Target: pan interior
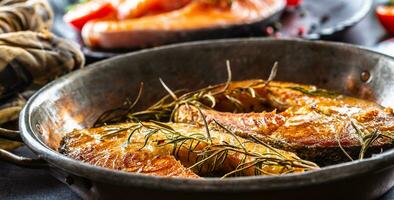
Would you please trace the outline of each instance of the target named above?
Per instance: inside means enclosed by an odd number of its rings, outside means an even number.
[[[133,53],[120,56],[94,64],[84,69],[72,73],[53,82],[40,91],[31,102],[31,109],[29,117],[30,125],[34,133],[45,144],[54,150],[58,148],[61,139],[64,134],[73,130],[90,127],[102,112],[120,106],[128,96],[132,98],[137,95],[140,83],[144,82],[144,92],[136,109],[142,109],[166,94],[159,81],[161,77],[172,90],[183,89],[192,90],[227,81],[227,77],[225,61],[230,60],[234,80],[257,79],[266,79],[269,75],[272,65],[276,60],[280,64],[276,80],[318,85],[322,88],[329,89],[352,96],[376,101],[384,106],[394,106],[394,62],[391,58],[372,52],[347,45],[319,42],[310,42],[294,40],[244,39],[242,40],[220,40],[176,45]]]

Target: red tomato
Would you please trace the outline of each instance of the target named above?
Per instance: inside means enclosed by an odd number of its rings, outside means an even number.
[[[102,1],[90,1],[78,5],[67,13],[64,17],[65,21],[70,24],[74,27],[79,30],[82,30],[83,26],[89,21],[95,19],[103,18],[111,14],[117,13],[116,12],[116,8],[108,1],[104,1],[100,0]]]
[[[382,6],[378,6],[376,10],[376,13],[381,23],[386,29],[389,33],[394,34],[394,6],[390,6],[380,5]]]
[[[302,0],[287,0],[287,6],[293,7],[294,6],[299,6],[297,5],[301,4]]]

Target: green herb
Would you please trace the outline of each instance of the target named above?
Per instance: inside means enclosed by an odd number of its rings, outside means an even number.
[[[269,83],[275,79],[277,74],[278,66],[278,62],[275,62],[272,68],[271,69],[270,74],[267,80],[263,85],[263,89],[264,88],[269,85]]]
[[[232,4],[234,0],[204,0],[205,3],[211,4],[218,5],[222,7],[231,7]]]
[[[125,121],[125,116],[126,118],[128,113],[132,112],[132,111],[139,101],[142,95],[143,91],[143,84],[141,81],[138,93],[134,101],[129,100],[128,98],[125,103],[120,107],[110,110],[107,111],[100,115],[96,121],[93,127],[98,127],[104,125],[108,123],[115,123]]]
[[[367,152],[370,147],[378,140],[382,138],[387,138],[391,140],[392,142],[394,139],[394,137],[386,133],[384,133],[378,130],[370,131],[371,132],[368,131],[360,125],[355,122],[355,121],[351,120],[350,123],[353,129],[354,129],[358,139],[361,146],[360,153],[359,151],[358,159],[364,159]],[[337,138],[339,147],[348,158],[352,161],[354,160],[346,151],[341,144],[339,138]]]
[[[184,90],[172,91],[162,79],[159,80],[163,87],[168,93],[168,95],[164,97],[148,108],[142,111],[132,112],[132,111],[142,94],[142,84],[138,94],[134,101],[129,100],[121,107],[106,112],[95,122],[95,127],[105,124],[110,124],[128,121],[145,121],[149,120],[164,121],[172,121],[176,112],[181,105],[185,105],[187,104],[205,108],[206,109],[210,109],[215,107],[217,102],[217,97],[220,95],[227,99],[233,104],[235,108],[234,112],[244,112],[244,107],[241,101],[234,97],[235,94],[244,94],[249,95],[253,98],[257,98],[262,101],[265,101],[255,92],[254,87],[260,87],[262,83],[265,88],[275,77],[277,73],[278,65],[276,61],[272,68],[271,72],[267,81],[262,81],[246,87],[238,88],[232,90],[228,90],[232,77],[230,62],[227,59],[226,63],[227,71],[227,80],[225,84],[220,84],[215,86],[211,86],[196,91],[183,93],[186,91]],[[181,93],[185,94],[179,95]]]
[[[392,136],[382,132],[376,130],[369,132],[364,129],[363,131],[354,121],[351,121],[351,126],[355,129],[356,133],[357,134],[361,145],[361,149],[359,155],[359,159],[363,159],[364,158],[367,151],[373,144],[376,141],[381,138],[387,138],[391,140],[391,142],[394,138]]]
[[[226,161],[229,156],[236,154],[243,156],[235,169],[224,175],[223,178],[236,175],[242,175],[241,172],[247,169],[254,167],[255,171],[255,175],[270,174],[262,169],[266,166],[282,166],[287,170],[282,173],[287,173],[291,172],[291,168],[302,168],[306,170],[314,169],[318,167],[314,163],[297,158],[288,158],[279,151],[272,147],[255,138],[258,144],[267,147],[272,151],[265,153],[248,151],[244,145],[251,141],[247,140],[242,141],[232,132],[215,120],[214,122],[238,142],[235,144],[230,144],[225,141],[217,140],[213,141],[210,134],[204,134],[200,132],[190,133],[186,134],[176,130],[169,125],[161,122],[153,121],[149,123],[140,122],[128,127],[106,129],[109,133],[103,135],[102,139],[106,138],[110,135],[118,134],[127,130],[128,135],[123,147],[126,147],[131,144],[133,135],[137,132],[144,135],[144,143],[139,149],[145,148],[148,143],[156,143],[156,147],[163,147],[168,145],[172,145],[172,155],[178,158],[180,149],[186,149],[188,153],[187,160],[190,160],[190,155],[193,154],[197,156],[194,164],[188,167],[199,171],[205,169],[205,173],[212,173],[219,169]],[[156,139],[152,139],[152,136],[159,133],[164,134],[164,138]]]
[[[215,108],[217,101],[217,97],[220,95],[229,100],[233,104],[235,108],[234,112],[244,112],[244,107],[241,101],[234,97],[234,94],[239,94],[241,93],[249,95],[254,98],[258,98],[259,100],[264,101],[256,92],[253,87],[259,87],[262,83],[265,88],[276,76],[278,67],[278,63],[276,61],[272,68],[271,72],[267,81],[262,81],[247,87],[237,88],[233,90],[229,91],[227,90],[232,79],[232,76],[230,63],[227,59],[226,63],[227,69],[227,80],[225,84],[221,84],[214,86],[207,87],[193,92],[186,93],[178,97],[177,92],[173,92],[165,83],[164,81],[160,79],[161,83],[165,89],[169,94],[165,97],[144,111],[132,113],[128,114],[130,119],[135,119],[146,120],[153,119],[159,121],[169,121],[173,120],[174,115],[179,107],[186,104],[194,105],[198,107],[203,107],[207,109]],[[172,97],[172,101],[169,101],[169,97]]]
[[[322,89],[321,89],[314,87],[311,89],[307,89],[303,87],[295,86],[293,87],[287,87],[285,88],[301,92],[308,95],[313,96],[319,97],[334,98],[338,97],[339,95],[338,93]]]

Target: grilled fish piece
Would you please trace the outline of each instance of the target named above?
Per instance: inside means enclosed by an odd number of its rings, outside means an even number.
[[[153,175],[173,177],[177,177],[198,178],[198,176],[190,170],[185,167],[171,155],[168,153],[160,153],[156,154],[148,149],[138,150],[139,146],[133,145],[123,146],[128,137],[126,129],[133,126],[124,124],[122,125],[116,125],[107,127],[103,127],[91,129],[74,131],[68,134],[62,139],[59,151],[60,152],[72,158],[94,165],[102,167],[130,172],[135,172]],[[105,139],[106,135],[114,132],[117,132],[116,136]],[[142,140],[138,143],[141,144]]]
[[[89,21],[82,29],[82,37],[85,44],[93,48],[111,49],[115,48],[119,49],[136,48],[151,46],[179,41],[180,38],[184,40],[187,39],[185,35],[189,35],[197,31],[203,31],[208,29],[217,28],[219,29],[244,24],[249,24],[256,23],[264,19],[280,9],[284,5],[284,0],[193,0],[184,2],[179,0],[176,3],[183,2],[179,9],[152,15],[139,15],[152,12],[153,8],[148,8],[138,7],[132,12],[131,16],[121,14],[122,18],[128,18],[122,20],[107,18]],[[120,13],[123,13],[123,4],[120,9]],[[128,5],[135,5],[135,2]]]
[[[173,120],[178,122],[195,124],[200,126],[204,125],[202,117],[198,109],[203,113],[208,124],[215,127],[214,119],[239,135],[243,137],[255,136],[276,147],[295,152],[304,159],[312,160],[321,164],[343,161],[347,156],[340,147],[342,147],[354,158],[370,137],[377,137],[369,146],[378,151],[382,148],[390,147],[394,131],[394,115],[391,108],[384,108],[376,103],[337,94],[311,86],[290,83],[274,82],[267,83],[262,80],[249,80],[210,87],[213,89],[200,96],[210,97],[197,100],[206,104],[202,106],[191,106],[187,104],[180,105],[176,110]]]
[[[95,165],[108,168],[161,176],[173,176],[195,178],[202,176],[222,175],[227,176],[240,175],[244,176],[282,174],[305,171],[318,168],[315,164],[298,158],[295,154],[273,148],[257,140],[253,141],[244,139],[236,136],[224,129],[220,131],[208,131],[189,124],[150,122],[141,122],[139,123],[127,123],[74,131],[68,134],[63,139],[58,151],[72,158]]]

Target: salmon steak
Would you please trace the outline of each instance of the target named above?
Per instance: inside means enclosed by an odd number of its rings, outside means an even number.
[[[88,46],[93,48],[110,49],[117,49],[138,48],[157,45],[174,41],[191,31],[197,31],[216,28],[217,29],[239,25],[246,25],[259,22],[269,17],[280,10],[284,4],[284,0],[181,0],[118,0],[117,7],[117,12],[111,16],[88,21],[83,27],[81,33],[84,43]]]
[[[293,153],[274,148],[258,140],[249,140],[239,137],[225,129],[211,130],[189,124],[177,123],[164,123],[151,121],[151,122],[125,123],[81,130],[75,130],[64,137],[59,148],[59,152],[72,158],[94,165],[106,168],[151,175],[172,177],[195,178],[206,176],[220,176],[224,177],[231,176],[274,175],[303,172],[319,168],[316,164],[301,159]]]
[[[217,128],[219,123],[237,135],[244,138],[256,137],[274,147],[297,153],[302,158],[316,162],[321,165],[336,163],[372,155],[392,146],[392,138],[394,134],[394,116],[392,108],[385,108],[374,102],[346,96],[312,86],[293,83],[258,80],[244,80],[246,81],[233,82],[211,86],[200,90],[184,94],[172,101],[160,101],[143,112],[134,112],[129,115],[143,120],[148,119],[169,120],[176,123],[187,123],[202,127],[206,124],[212,128]]]
[[[274,146],[298,153],[303,158],[321,163],[337,162],[348,157],[364,156],[359,153],[361,147],[373,139],[368,148],[380,151],[387,147],[391,147],[392,137],[394,133],[394,116],[392,108],[385,108],[373,102],[346,96],[311,86],[284,82],[271,82],[267,85],[265,80],[247,80],[249,81],[233,82],[229,84],[224,92],[215,93],[224,89],[225,85],[217,86],[199,100],[203,106],[193,106],[186,104],[179,105],[175,111],[173,122],[189,123],[202,126],[204,117],[208,124],[213,124],[214,120],[222,124],[240,136],[247,138],[253,135]],[[200,114],[199,109],[204,114]]]
[[[357,159],[364,159],[391,147],[394,136],[394,113],[392,108],[382,106],[374,102],[344,95],[311,85],[274,81],[270,77],[269,81],[259,80],[232,81],[181,94],[173,91],[161,80],[163,86],[169,94],[144,110],[134,112],[133,108],[142,94],[142,87],[135,101],[126,103],[121,107],[103,113],[96,121],[93,128],[74,131],[65,135],[58,151],[72,158],[97,166],[130,172],[161,176],[190,178],[268,175],[276,175],[305,172],[324,166]]]

